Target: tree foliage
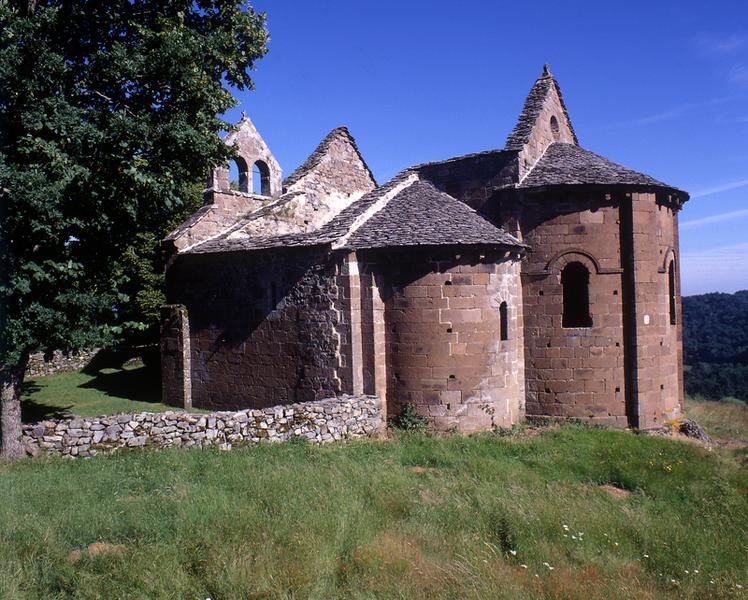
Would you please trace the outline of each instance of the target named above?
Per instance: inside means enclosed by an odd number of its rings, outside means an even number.
[[[158,298],[136,294],[150,285],[158,289],[144,265],[150,261],[158,239],[186,202],[194,202],[196,186],[203,182],[209,169],[226,161],[231,152],[217,135],[230,126],[219,117],[235,103],[230,90],[252,88],[251,69],[266,50],[265,18],[244,2],[232,0],[143,0],[0,2],[0,378],[8,390],[8,378],[30,351],[56,348],[66,350],[106,343],[116,337],[133,314],[153,311]]]
[[[748,291],[741,291],[734,294],[716,293],[683,297],[683,326],[685,374],[686,391],[690,394],[703,396],[710,399],[720,399],[728,396],[748,401]]]

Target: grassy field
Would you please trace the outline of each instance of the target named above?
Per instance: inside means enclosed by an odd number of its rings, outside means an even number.
[[[512,435],[485,434],[471,437],[400,434],[387,441],[366,441],[321,447],[292,443],[234,450],[136,451],[78,461],[43,459],[0,466],[0,598],[19,598],[321,598],[745,598],[748,585],[748,474],[745,451],[713,449],[666,439],[571,425]],[[96,541],[122,546],[117,551],[91,555],[85,548]],[[81,549],[77,562],[69,554]]]
[[[710,434],[720,438],[728,439],[733,438],[748,441],[748,406],[744,401],[733,399],[725,399],[719,402],[690,398],[686,397],[686,414],[704,427]]]

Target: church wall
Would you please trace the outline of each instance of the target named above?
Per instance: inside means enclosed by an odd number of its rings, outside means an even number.
[[[436,429],[469,432],[489,429],[494,426],[509,427],[524,417],[524,364],[522,336],[523,314],[518,262],[501,251],[418,251],[380,254],[374,264],[369,264],[366,270],[374,272],[385,297],[384,307],[388,414],[393,417],[401,412],[405,404],[410,404]],[[500,304],[507,302],[508,340],[500,340]]]
[[[683,391],[682,387],[681,320],[679,278],[679,260],[677,234],[677,215],[672,209],[666,197],[659,197],[651,193],[631,194],[626,208],[632,210],[636,315],[636,368],[639,426],[643,428],[662,426],[664,420],[676,416],[682,409]],[[671,324],[668,267],[675,260],[675,322]]]
[[[188,317],[192,390],[192,406],[199,408],[258,408],[287,403],[308,401],[333,396],[341,391],[339,346],[346,336],[338,308],[338,264],[330,262],[327,255],[307,248],[303,250],[276,249],[266,253],[249,253],[235,252],[199,255],[179,255],[167,273],[168,302],[185,306]]]
[[[528,415],[583,418],[621,426],[627,425],[624,322],[619,213],[616,199],[601,192],[550,192],[524,196],[518,209],[524,241],[532,247],[523,263],[523,298],[525,310],[525,347]],[[563,290],[561,274],[565,266],[572,262],[581,262],[589,272],[589,300],[592,327],[563,327]]]

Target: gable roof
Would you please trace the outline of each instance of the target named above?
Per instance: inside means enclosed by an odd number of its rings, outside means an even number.
[[[523,109],[515,126],[508,137],[505,146],[507,150],[521,150],[524,145],[528,143],[534,126],[543,108],[545,100],[550,90],[554,87],[559,99],[562,110],[575,144],[578,144],[578,139],[574,130],[565,105],[559,84],[551,74],[548,65],[544,65],[543,73],[533,85],[525,101]]]
[[[450,245],[496,245],[522,248],[527,247],[517,239],[489,222],[468,206],[434,187],[431,183],[419,180],[418,175],[411,170],[406,170],[353,203],[317,231],[269,236],[233,237],[222,235],[191,248],[186,253],[204,253],[240,250],[260,250],[272,248],[330,245],[336,248],[356,249],[394,247]]]
[[[345,246],[354,249],[413,246],[466,245],[485,245],[524,246],[519,240],[495,226],[465,204],[437,189],[429,182],[418,180],[393,196],[383,208],[374,214],[349,237]]]
[[[292,186],[314,169],[324,157],[328,151],[332,143],[337,139],[342,139],[352,146],[365,169],[376,186],[376,180],[374,176],[363,157],[353,137],[345,126],[340,126],[330,131],[323,139],[312,153],[293,173],[283,180],[282,185],[284,189]]]
[[[686,193],[644,174],[632,170],[573,144],[561,143],[553,143],[547,148],[545,153],[528,174],[519,186],[521,188],[528,188],[561,185],[629,185],[667,188],[686,195]]]

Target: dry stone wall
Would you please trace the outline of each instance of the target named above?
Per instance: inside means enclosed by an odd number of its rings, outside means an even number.
[[[41,352],[32,354],[29,359],[26,371],[25,377],[31,379],[38,377],[46,376],[62,372],[68,372],[79,371],[85,368],[94,358],[100,350],[96,349],[93,350],[67,354],[57,350],[50,357]]]
[[[100,417],[74,417],[58,420],[49,420],[23,426],[23,442],[28,454],[34,456],[42,452],[72,457],[86,457],[126,448],[147,447],[165,448],[218,446],[224,450],[236,445],[281,441],[302,437],[313,443],[324,443],[337,440],[369,436],[380,430],[383,425],[379,398],[361,395],[326,399],[321,401],[279,406],[258,410],[248,410],[199,414],[182,412],[120,414]]]

